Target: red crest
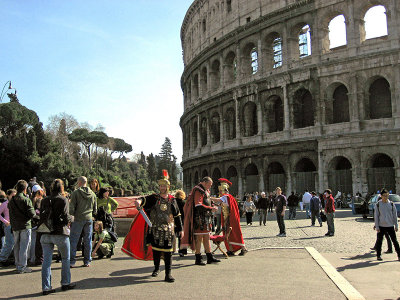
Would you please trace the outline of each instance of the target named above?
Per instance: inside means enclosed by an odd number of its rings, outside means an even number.
[[[219,178],[218,181],[222,183],[223,182],[227,183],[230,187],[232,185],[232,181],[231,183],[228,179],[223,178]]]

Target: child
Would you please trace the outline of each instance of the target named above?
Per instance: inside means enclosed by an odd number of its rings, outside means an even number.
[[[114,254],[114,244],[108,231],[103,229],[103,225],[102,221],[96,221],[94,224],[94,237],[92,249],[93,249],[92,256],[94,258],[97,254],[99,259],[102,259],[105,255],[108,259],[109,258]]]

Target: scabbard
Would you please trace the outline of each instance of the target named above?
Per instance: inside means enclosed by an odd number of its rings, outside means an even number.
[[[152,227],[152,224],[150,220],[147,215],[143,209],[144,208],[139,207],[141,208],[138,208],[139,211],[142,216],[147,224],[148,224],[149,227]]]

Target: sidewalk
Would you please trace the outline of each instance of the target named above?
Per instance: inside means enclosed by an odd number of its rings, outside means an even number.
[[[90,268],[80,268],[72,269],[72,281],[77,283],[77,289],[66,292],[62,292],[60,288],[60,263],[53,263],[52,286],[58,290],[55,294],[46,296],[46,299],[113,299],[117,298],[152,299],[158,298],[169,299],[314,299],[347,299],[305,249],[268,249],[251,251],[243,257],[238,256],[225,259],[219,256],[223,260],[219,264],[203,266],[194,266],[194,255],[190,254],[182,259],[174,254],[172,275],[176,278],[176,282],[171,284],[163,281],[164,277],[163,267],[158,279],[150,277],[153,267],[152,262],[145,262],[132,259],[117,249],[116,254],[111,260],[94,260]],[[27,298],[31,299],[41,296],[41,278],[40,267],[35,267],[32,274],[15,274],[12,269],[0,269],[0,291],[1,299],[18,299]]]

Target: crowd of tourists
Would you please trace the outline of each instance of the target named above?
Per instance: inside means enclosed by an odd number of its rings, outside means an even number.
[[[30,266],[42,265],[42,291],[44,295],[56,292],[51,286],[51,264],[53,259],[62,262],[61,273],[61,289],[65,291],[75,288],[75,284],[71,282],[71,275],[70,268],[76,267],[76,250],[83,250],[83,267],[90,267],[92,259],[96,257],[100,259],[104,257],[110,258],[114,253],[114,245],[116,238],[113,219],[111,214],[118,206],[117,201],[110,197],[110,188],[100,188],[97,180],[93,179],[88,187],[87,177],[78,177],[76,188],[70,195],[64,189],[64,182],[60,179],[55,179],[52,183],[48,194],[42,183],[33,178],[28,182],[20,179],[16,184],[14,189],[10,189],[5,192],[0,189],[0,219],[2,223],[3,235],[1,242],[0,263],[2,267],[8,267],[14,265],[18,274],[33,272]],[[54,246],[58,247],[54,254]]]

